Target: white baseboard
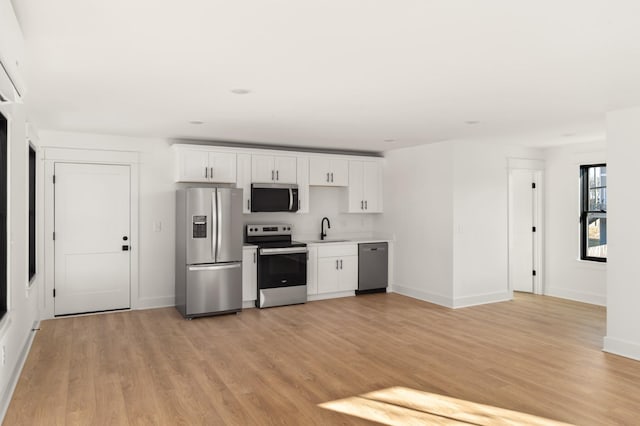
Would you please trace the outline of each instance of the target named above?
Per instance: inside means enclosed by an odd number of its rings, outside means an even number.
[[[171,307],[175,306],[175,300],[174,296],[163,296],[165,297],[144,298],[140,298],[135,309],[138,310],[150,309],[167,307]]]
[[[451,308],[453,307],[453,300],[447,297],[407,287],[397,285],[393,285],[391,289],[393,293],[396,293],[417,299],[431,303]]]
[[[552,287],[553,288],[546,288],[544,294],[550,296],[591,304],[602,306],[606,306],[606,295],[595,294],[595,293],[582,292],[569,289]]]
[[[355,291],[345,291],[341,292],[338,292],[321,294],[313,295],[308,295],[307,298],[308,301],[314,301],[330,299],[337,298],[355,296]]]
[[[618,355],[636,360],[640,360],[640,343],[626,341],[621,339],[618,339],[613,337],[605,336],[603,340],[604,346],[603,351],[613,354]]]
[[[18,359],[14,368],[11,374],[11,376],[4,391],[0,397],[0,422],[3,421],[7,411],[20,376],[35,337],[36,329],[39,329],[40,321],[34,321],[32,328],[27,338],[23,347],[18,356]]]
[[[255,308],[255,300],[250,300],[246,301],[243,301],[242,304],[242,308],[245,309],[251,308]]]
[[[508,301],[512,299],[510,292],[504,291],[505,292],[490,293],[478,295],[462,297],[454,299],[453,304],[453,308],[461,308],[493,303]]]

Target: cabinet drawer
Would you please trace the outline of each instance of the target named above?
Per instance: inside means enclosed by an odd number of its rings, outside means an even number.
[[[318,247],[318,257],[324,257],[347,256],[358,256],[358,249],[357,244],[337,244],[339,245],[324,246]]]

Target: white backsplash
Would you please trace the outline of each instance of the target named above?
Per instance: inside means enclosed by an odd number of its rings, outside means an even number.
[[[253,213],[244,215],[243,224],[285,223],[293,225],[293,240],[316,240],[320,238],[321,218],[326,217],[330,220],[331,228],[327,230],[327,237],[332,239],[341,238],[366,238],[374,235],[375,214],[357,214],[343,213],[346,209],[345,188],[317,187],[310,187],[310,213],[303,214],[282,212],[270,213]]]

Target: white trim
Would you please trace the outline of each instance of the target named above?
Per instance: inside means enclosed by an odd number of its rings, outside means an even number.
[[[246,300],[242,302],[242,307],[243,311],[245,309],[255,308],[255,300]]]
[[[583,292],[570,289],[551,287],[547,288],[544,294],[548,296],[556,297],[575,301],[585,303],[602,306],[606,306],[606,295],[604,295],[588,292]]]
[[[137,305],[135,309],[141,310],[144,309],[149,309],[169,307],[175,307],[175,296],[165,296],[163,297],[141,298],[139,297],[137,301]]]
[[[513,292],[506,291],[504,292],[489,293],[478,295],[472,296],[468,296],[457,298],[453,300],[453,308],[455,309],[462,308],[491,303],[505,302],[513,299]]]
[[[329,293],[325,293],[313,295],[307,295],[307,301],[311,302],[312,301],[316,301],[336,298],[347,297],[355,296],[355,291],[350,291],[337,292]]]
[[[19,379],[35,337],[35,329],[39,329],[40,321],[34,321],[32,328],[28,335],[24,345],[18,355],[18,359],[10,377],[7,383],[7,385],[0,397],[0,420],[4,419],[12,398],[14,391]]]
[[[439,295],[427,292],[420,290],[398,285],[392,285],[391,288],[392,292],[427,302],[450,308],[453,308],[453,299],[449,297]]]
[[[618,355],[636,360],[640,360],[640,344],[623,340],[608,336],[605,336],[603,340],[603,351],[613,354]]]
[[[139,182],[139,162],[140,154],[136,151],[120,151],[55,148],[43,147],[44,175],[44,201],[43,209],[44,219],[44,298],[44,303],[42,307],[42,319],[54,318],[54,302],[53,298],[54,278],[54,259],[55,251],[52,237],[54,229],[54,186],[53,182],[54,168],[56,162],[95,164],[109,164],[128,165],[130,169],[130,209],[131,231],[130,240],[131,254],[130,309],[138,309],[140,302],[139,271]],[[158,307],[149,305],[144,307]]]

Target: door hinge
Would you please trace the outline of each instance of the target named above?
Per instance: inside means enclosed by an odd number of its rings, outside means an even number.
[[[51,180],[53,180],[53,184],[55,184],[56,178],[55,180],[55,175],[53,175],[53,179]]]
[[[534,225],[532,228],[532,232],[536,232],[536,228]]]
[[[56,291],[54,287],[53,292],[53,296],[55,299],[56,295]]]
[[[536,276],[537,275],[536,270],[533,270],[532,273],[533,276]]]
[[[536,184],[534,181],[532,184],[532,189],[536,189]]]

